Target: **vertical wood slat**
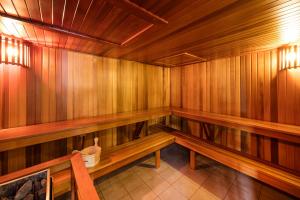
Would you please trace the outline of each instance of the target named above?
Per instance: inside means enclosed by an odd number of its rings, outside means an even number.
[[[273,50],[258,52],[250,52],[244,55],[236,56],[236,62],[228,61],[234,58],[232,57],[213,60],[204,63],[207,67],[206,72],[200,71],[200,78],[196,68],[200,69],[203,63],[199,64],[171,68],[171,106],[177,105],[185,108],[189,108],[188,104],[175,104],[182,99],[186,102],[186,99],[192,98],[192,94],[197,94],[205,91],[204,96],[206,96],[206,105],[210,104],[209,109],[205,109],[202,107],[196,108],[202,111],[214,112],[222,114],[226,111],[227,114],[268,121],[285,123],[290,124],[299,124],[300,118],[298,114],[300,90],[299,82],[300,70],[278,70],[278,64],[283,60],[279,57],[286,57],[275,49]],[[299,167],[300,163],[296,157],[299,157],[299,148],[295,144],[287,143],[266,137],[259,137],[254,134],[243,132],[234,132],[227,130],[226,142],[224,135],[225,131],[218,136],[216,142],[222,144],[264,160],[292,169],[299,171]],[[239,62],[239,81],[234,81],[237,77],[232,69]],[[179,87],[175,84],[181,80],[185,80],[179,95],[175,95]],[[186,85],[193,83],[195,78],[202,83],[199,87],[192,84],[194,87],[187,88]],[[230,92],[233,85],[236,89],[235,93],[239,94],[239,102],[235,101],[234,94]],[[193,130],[191,134],[197,135],[192,128],[191,123],[187,123],[187,129]],[[177,121],[173,120],[171,126],[176,127],[180,126]],[[200,105],[204,103],[204,99],[200,98]],[[202,82],[201,77],[205,77],[206,81]],[[233,137],[234,133],[238,135],[237,139]],[[192,69],[194,70],[189,73],[185,73]],[[234,147],[237,142],[239,147]],[[223,70],[226,65],[226,71]]]
[[[0,67],[0,91],[1,95],[0,106],[0,128],[7,128],[22,125],[28,125],[68,119],[73,119],[85,116],[90,117],[97,115],[110,114],[123,110],[131,110],[152,108],[166,106],[170,106],[166,96],[167,96],[169,80],[164,78],[164,76],[168,77],[170,73],[170,69],[129,61],[121,61],[117,59],[98,57],[64,50],[33,46],[30,50],[30,68],[16,67],[9,67],[4,64]],[[69,153],[73,150],[73,144],[72,140],[61,140],[50,143],[36,145],[11,151],[1,153],[0,172],[2,174],[36,164]],[[104,150],[117,144],[117,129],[111,129],[96,133],[87,134],[84,146],[90,145],[94,136],[99,136],[101,145]],[[127,128],[126,132],[118,132],[122,136],[121,141],[129,141],[123,136],[130,136],[129,132],[132,128]],[[140,87],[139,82],[141,77],[145,78],[142,81],[145,87]],[[121,104],[119,98],[125,100],[126,104]],[[122,79],[117,79],[118,75],[122,74]],[[123,87],[123,83],[128,85]]]

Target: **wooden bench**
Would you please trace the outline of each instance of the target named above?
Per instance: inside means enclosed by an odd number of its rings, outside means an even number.
[[[72,120],[54,122],[13,128],[3,129],[0,130],[0,152],[14,149],[42,143],[57,140],[90,133],[94,132],[108,129],[127,125],[168,116],[171,114],[169,108],[156,108],[158,109],[153,109],[123,113],[111,114],[95,117]]]
[[[149,136],[126,143],[115,147],[109,150],[102,153],[100,163],[94,167],[87,169],[92,179],[96,179],[113,171],[145,156],[154,152],[156,157],[156,167],[160,167],[160,149],[161,149],[175,142],[175,137],[165,132],[161,132]],[[66,169],[53,174],[54,194],[56,197],[66,192],[70,191],[70,187],[71,173],[70,169]]]
[[[175,136],[175,142],[180,145],[189,149],[190,149],[190,165],[192,169],[196,169],[196,161],[195,157],[196,153],[203,155],[234,169],[254,178],[271,185],[279,189],[289,193],[299,198],[300,198],[300,177],[287,172],[278,168],[273,167],[246,157],[217,147],[216,146],[200,140],[200,139],[177,131],[170,133]]]
[[[226,115],[213,113],[197,111],[193,110],[178,108],[171,108],[172,115],[185,118],[190,120],[218,125],[230,128],[234,128],[252,133],[255,133],[259,135],[267,136],[272,138],[276,138],[281,140],[290,142],[300,144],[300,126],[290,125],[278,123],[270,122],[259,120],[250,119],[241,117]]]

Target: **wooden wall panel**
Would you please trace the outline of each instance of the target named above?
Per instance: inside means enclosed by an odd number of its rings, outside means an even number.
[[[170,69],[134,62],[100,57],[58,49],[34,46],[31,51],[31,64],[30,68],[6,65],[0,65],[0,128],[5,128],[86,117],[158,107],[169,106],[170,102],[169,96],[170,92]],[[82,140],[84,146],[93,144],[93,137],[98,135],[103,149],[105,149],[130,140],[132,132],[135,128],[135,124],[125,127],[117,128],[89,134],[85,136],[61,140],[0,153],[0,174],[4,174],[15,170],[70,153],[74,147],[81,146]]]
[[[171,106],[178,106],[186,108],[222,114],[232,115],[268,121],[300,125],[299,106],[300,86],[300,70],[277,71],[277,50],[271,50],[259,52],[251,52],[244,55],[212,60],[207,62],[180,67],[171,68]],[[299,171],[299,159],[296,158],[300,156],[299,146],[270,138],[237,130],[227,129],[225,130],[220,127],[214,127],[215,136],[214,142],[245,153],[260,159],[277,164],[290,169],[295,169]],[[172,121],[172,126],[181,128],[187,130],[191,134],[205,139],[205,136],[201,134],[202,129],[194,122],[182,122],[178,119]]]

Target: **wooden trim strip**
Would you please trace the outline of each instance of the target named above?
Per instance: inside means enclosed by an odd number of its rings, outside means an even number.
[[[41,27],[42,29],[46,29],[46,30],[58,32],[64,34],[65,34],[78,38],[80,38],[96,42],[101,43],[117,46],[121,46],[122,45],[111,41],[110,41],[97,37],[96,37],[82,33],[72,31],[64,29],[60,27],[55,25],[49,24],[39,21],[32,19],[25,18],[12,15],[6,13],[0,12],[0,16],[14,20],[34,25],[35,26]]]
[[[131,41],[136,38],[149,29],[154,25],[152,24],[151,24],[147,26],[141,30],[131,36],[123,42],[122,41],[121,46],[123,46],[130,42]]]
[[[300,144],[300,126],[290,125],[271,122],[264,121],[245,118],[227,115],[205,112],[179,108],[172,108],[171,110],[172,114],[181,117],[196,121],[204,122],[231,128],[234,128],[252,133],[254,133],[272,138],[275,138],[293,143]]]
[[[105,0],[108,2],[130,13],[131,14],[141,18],[153,24],[168,24],[168,21],[160,17],[132,2],[128,0]]]

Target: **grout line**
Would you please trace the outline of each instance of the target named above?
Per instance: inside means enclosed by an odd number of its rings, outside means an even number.
[[[234,183],[234,182],[233,180],[225,195],[223,199],[224,200],[225,200],[230,190]]]

